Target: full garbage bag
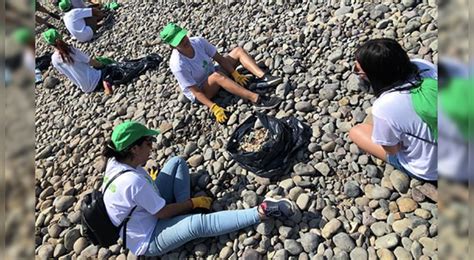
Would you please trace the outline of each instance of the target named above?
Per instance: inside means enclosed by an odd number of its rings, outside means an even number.
[[[310,141],[311,133],[310,127],[293,117],[287,117],[280,119],[257,112],[257,116],[253,115],[238,127],[231,136],[227,144],[227,150],[233,159],[243,168],[248,170],[261,177],[272,178],[279,175],[283,175],[294,165],[296,154],[301,150],[306,149]],[[268,136],[266,141],[257,152],[246,152],[239,149],[244,136],[253,130],[255,122],[258,118],[262,124],[268,131]]]
[[[139,76],[147,70],[157,68],[162,61],[162,58],[159,54],[154,53],[142,58],[124,61],[111,64],[105,66],[103,70],[104,75],[105,75],[103,79],[114,85],[127,84],[133,79]]]

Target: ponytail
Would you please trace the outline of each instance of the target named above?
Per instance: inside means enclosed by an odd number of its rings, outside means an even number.
[[[111,140],[107,140],[104,145],[104,146],[102,153],[102,157],[103,155],[107,160],[111,158],[114,158],[119,161],[122,161],[127,158],[132,156],[131,152],[128,149],[124,151],[119,152],[114,149],[116,149],[115,146]]]
[[[57,39],[55,42],[55,44],[53,45],[58,51],[62,59],[65,63],[74,63],[74,61],[71,56],[73,49],[72,51],[72,47],[62,40],[61,39]]]

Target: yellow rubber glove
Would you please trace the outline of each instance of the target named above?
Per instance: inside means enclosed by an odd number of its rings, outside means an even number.
[[[234,81],[238,83],[239,85],[244,86],[248,83],[249,79],[249,78],[245,76],[240,74],[239,72],[235,70],[231,74],[234,79]]]
[[[157,177],[159,172],[157,168],[158,167],[152,167],[148,172],[148,173],[154,181],[155,179],[156,181],[156,177]]]
[[[192,206],[193,209],[197,208],[201,208],[210,209],[211,207],[212,202],[212,198],[203,196],[201,196],[199,197],[191,198]]]
[[[219,123],[223,123],[227,121],[228,118],[227,117],[225,113],[225,110],[221,107],[214,103],[211,107],[211,110],[214,115]]]

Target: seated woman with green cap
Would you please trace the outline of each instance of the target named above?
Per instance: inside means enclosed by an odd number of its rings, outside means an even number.
[[[81,42],[85,42],[89,41],[93,38],[94,34],[100,26],[99,21],[103,19],[104,15],[101,11],[95,8],[77,8],[72,4],[71,0],[60,0],[58,4],[60,10],[65,12],[63,19],[66,27],[70,33],[77,41]]]
[[[355,63],[354,72],[366,83],[377,98],[372,107],[372,123],[361,123],[350,130],[349,136],[354,143],[367,152],[389,163],[398,169],[415,178],[427,181],[437,181],[437,68],[430,62],[420,59],[410,59],[399,43],[392,39],[372,39],[359,47],[355,53]]]
[[[244,49],[240,47],[233,49],[228,56],[223,56],[217,52],[216,47],[208,42],[205,38],[199,37],[188,37],[186,30],[173,23],[169,23],[160,33],[161,39],[172,46],[173,49],[170,60],[169,65],[172,72],[176,78],[184,94],[190,101],[195,102],[196,100],[210,108],[219,123],[224,123],[227,119],[224,109],[213,102],[211,100],[218,92],[221,87],[233,94],[252,102],[257,109],[270,109],[279,105],[281,101],[278,97],[270,97],[260,94],[255,93],[243,87],[247,84],[249,79],[238,72],[235,68],[240,64],[258,78],[257,86],[264,88],[275,85],[281,82],[281,78],[275,77],[263,71],[256,63],[254,59],[250,57]],[[216,71],[213,64],[213,59],[219,64],[223,71]],[[231,75],[233,80],[226,76]]]
[[[160,256],[194,239],[208,237],[215,237],[254,225],[270,217],[283,220],[293,216],[296,209],[295,204],[286,199],[275,199],[267,198],[259,205],[250,209],[224,211],[207,214],[201,214],[191,213],[196,209],[212,209],[212,198],[204,196],[191,197],[190,176],[186,161],[179,157],[174,157],[167,161],[154,180],[143,167],[149,159],[155,138],[159,132],[148,128],[141,124],[133,121],[125,121],[114,128],[110,140],[105,142],[103,154],[107,160],[105,175],[102,190],[116,174],[123,173],[116,178],[103,193],[104,202],[108,214],[113,224],[117,226],[132,212],[127,225],[125,245],[135,256]],[[125,232],[120,231],[120,237]]]
[[[105,94],[112,94],[112,89],[111,84],[104,80],[102,80],[105,76],[105,72],[95,68],[100,68],[104,65],[95,59],[88,56],[88,55],[64,42],[56,29],[50,29],[42,34],[44,39],[49,45],[53,46],[55,50],[51,57],[51,61],[54,67],[62,74],[68,78],[85,93],[89,93],[95,90],[100,89],[103,87]]]

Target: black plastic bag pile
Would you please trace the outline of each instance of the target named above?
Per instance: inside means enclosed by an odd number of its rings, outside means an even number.
[[[270,178],[286,174],[289,169],[296,163],[295,156],[301,150],[306,149],[310,141],[311,133],[311,128],[293,117],[287,117],[280,119],[260,113],[250,117],[235,130],[227,144],[227,150],[235,161],[243,168],[248,170],[261,177]],[[266,141],[257,152],[246,152],[239,149],[242,141],[249,132],[253,131],[254,125],[258,118],[264,127],[268,130],[268,136]]]
[[[146,70],[153,69],[157,68],[162,61],[161,56],[155,53],[146,56],[142,58],[131,60],[127,60],[120,62],[111,64],[105,66],[104,71],[105,75],[104,79],[113,85],[127,84],[128,83],[145,72]]]

